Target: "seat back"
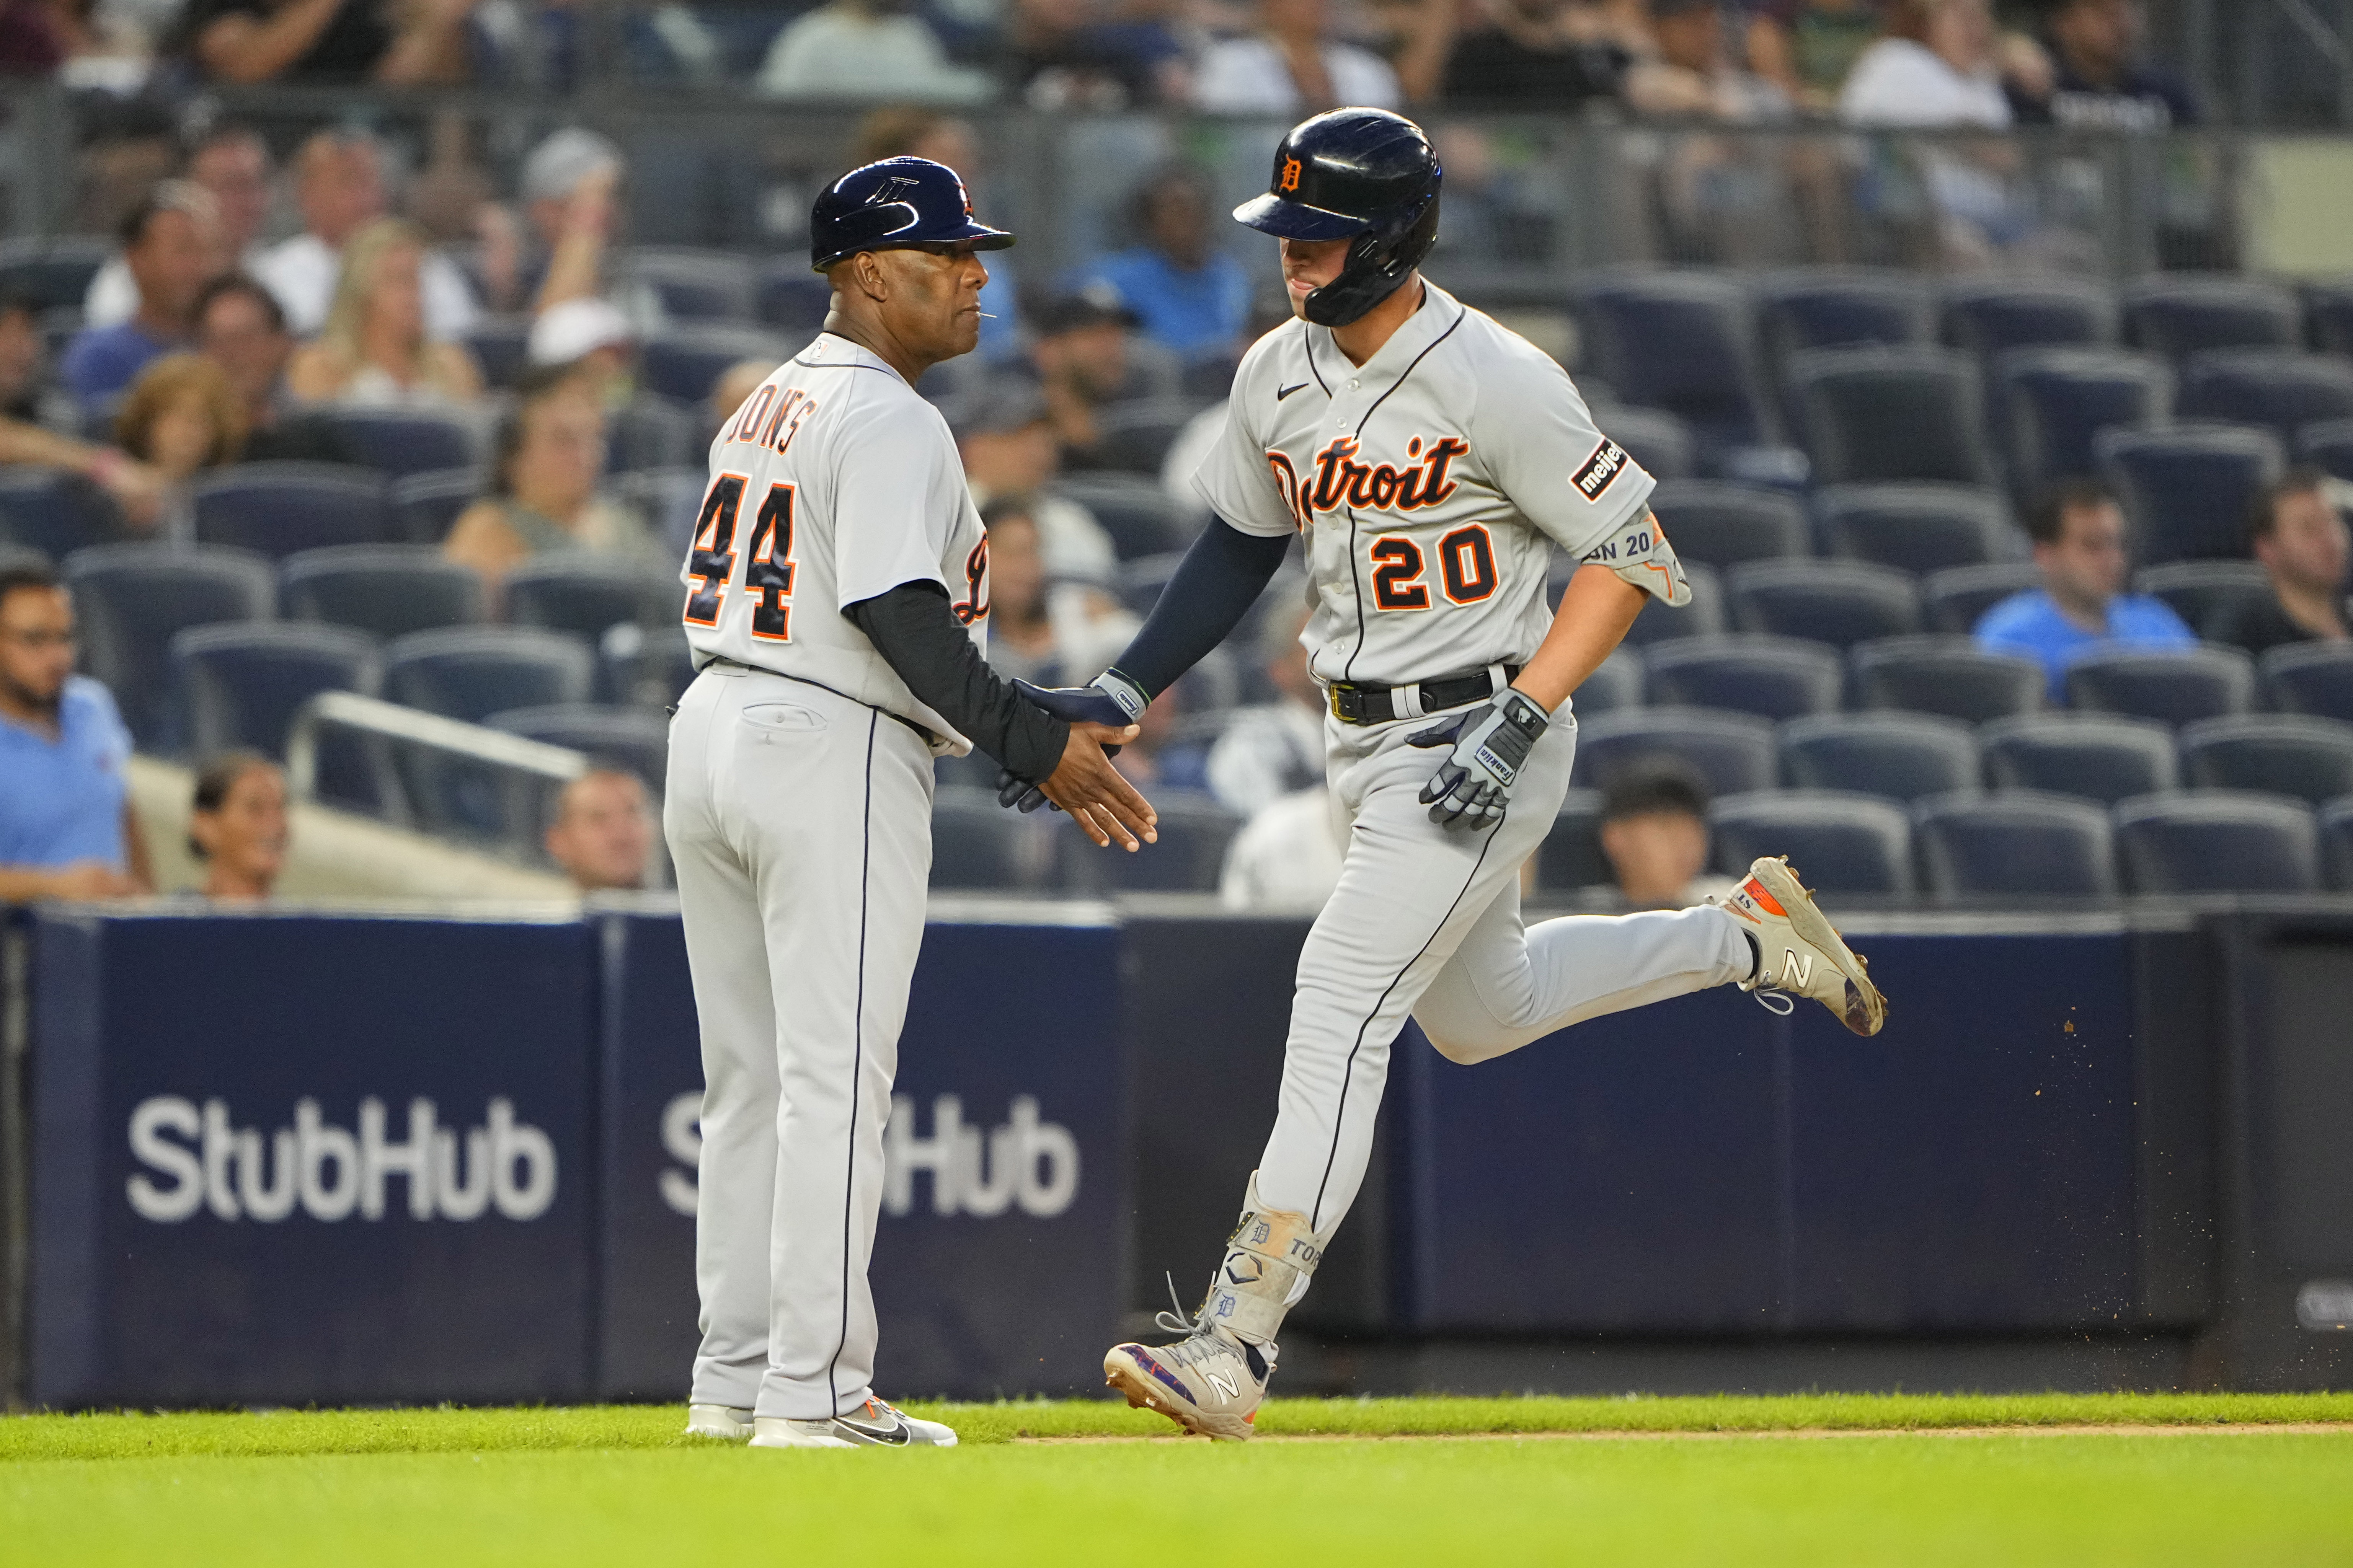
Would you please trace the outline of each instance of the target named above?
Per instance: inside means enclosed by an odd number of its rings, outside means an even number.
[[[2174,650],[2116,650],[2089,653],[2067,667],[2065,686],[2070,708],[2145,717],[2175,725],[2245,711],[2252,706],[2255,684],[2253,661],[2242,650],[2212,646]]]
[[[2337,891],[2353,891],[2353,799],[2340,799],[2323,805],[2316,814],[2327,885]]]
[[[2031,659],[1985,650],[1965,637],[1923,636],[1883,639],[1858,646],[1852,652],[1856,702],[1864,709],[1893,709],[1937,715],[1974,723],[2040,709],[2048,681],[2041,666]]]
[[[2273,706],[2285,711],[2353,721],[2353,647],[2326,643],[2291,644],[2265,651],[2259,663]]]
[[[479,428],[472,421],[452,414],[407,409],[332,408],[323,415],[354,457],[364,466],[394,478],[471,468],[483,459]]]
[[[394,513],[395,539],[407,544],[437,547],[443,542],[466,508],[484,493],[487,480],[480,469],[463,468],[410,475],[393,480],[389,493]]]
[[[1121,562],[1180,551],[1185,543],[1185,531],[1176,505],[1157,482],[1139,476],[1105,473],[1067,475],[1054,485],[1051,492],[1085,508],[1110,537]]]
[[[612,415],[608,424],[607,468],[610,475],[688,466],[701,460],[703,434],[699,405],[649,392],[641,392]]]
[[[1062,888],[1100,894],[1124,891],[1216,891],[1229,847],[1243,825],[1243,819],[1207,796],[1165,791],[1155,797],[1157,842],[1137,855],[1099,847],[1072,823],[1058,818],[1054,830]]]
[[[584,641],[552,631],[516,626],[473,626],[419,631],[395,640],[385,650],[383,688],[388,700],[477,724],[491,715],[514,710],[587,701],[592,693],[593,660]]]
[[[534,557],[510,572],[502,584],[507,618],[512,624],[574,633],[593,639],[615,625],[628,622],[664,626],[676,620],[683,592],[676,579],[637,564],[586,554],[555,554]]]
[[[1863,641],[1917,633],[1922,628],[1916,584],[1909,574],[1886,566],[1844,560],[1756,561],[1732,569],[1726,574],[1735,623],[1742,630],[1806,638],[1844,648]]]
[[[0,471],[0,539],[58,560],[76,552],[121,539],[126,527],[121,514],[111,497],[87,477],[66,470],[33,465],[11,465]]]
[[[1925,345],[1812,350],[1793,355],[1788,376],[1800,437],[1811,458],[1816,483],[1831,484],[1888,479],[1923,479],[1983,484],[1993,477],[1981,424],[1981,395],[1975,367],[1967,357],[1954,351]]]
[[[2022,559],[2029,546],[1999,493],[1990,488],[1917,481],[1832,486],[1817,493],[1814,505],[1828,545],[1839,555],[1918,574],[1961,566]]]
[[[1646,658],[1649,700],[1656,706],[1697,708],[1748,713],[1776,721],[1836,710],[1843,680],[1842,662],[1836,650],[1820,644],[1770,636],[1736,635],[1704,639],[1681,639],[1654,647]]]
[[[1942,900],[2009,899],[2022,897],[2109,897],[2117,889],[2110,817],[2105,808],[2080,800],[2017,788],[1988,795],[1953,795],[1924,801],[1915,806],[1915,842],[1919,868],[1929,893]]]
[[[1771,789],[1776,773],[1773,731],[1769,722],[1750,715],[1693,709],[1647,710],[1601,714],[1580,723],[1574,767],[1576,782],[1592,787],[1605,787],[1623,773],[1658,756],[1673,757],[1688,763],[1705,780],[1712,795],[1730,795]]]
[[[2147,428],[2170,417],[2173,377],[2166,361],[2155,355],[2112,349],[2084,348],[2030,348],[2003,353],[1992,363],[1994,415],[2013,495],[2027,502],[2060,479],[2094,474],[2100,467],[2094,442],[2103,429]]]
[[[678,321],[748,322],[755,316],[754,267],[748,259],[729,252],[677,247],[639,247],[618,258],[620,271],[656,296],[666,317]]]
[[[1926,343],[1931,336],[1934,306],[1927,288],[1916,276],[1893,271],[1818,268],[1764,279],[1755,289],[1759,331],[1771,363],[1785,364],[1792,354],[1806,350],[1872,344]]]
[[[1599,836],[1604,801],[1600,791],[1575,787],[1567,793],[1552,828],[1536,852],[1536,885],[1546,891],[1561,891],[1611,884],[1615,874],[1602,848]]]
[[[1756,442],[1774,433],[1753,357],[1750,310],[1744,289],[1725,276],[1697,271],[1641,270],[1589,279],[1571,298],[1581,326],[1582,365],[1605,379],[1626,403],[1669,411],[1683,418],[1705,442]]]
[[[1963,635],[1969,634],[1989,609],[2016,594],[2043,586],[2040,572],[2030,561],[1945,568],[1925,574],[1920,585],[1926,626],[1934,632]]]
[[[2353,417],[2353,365],[2338,356],[2284,349],[2221,349],[2191,353],[2184,363],[2179,402],[2179,412],[2186,417],[2227,421],[2267,428],[2284,444],[2294,441],[2299,427],[2322,421]]]
[[[640,374],[646,390],[684,405],[700,405],[708,397],[720,375],[737,361],[758,358],[779,365],[806,343],[752,325],[708,323],[673,327],[651,335],[640,348]]]
[[[2094,438],[2094,451],[2136,526],[2136,553],[2144,563],[2205,558],[2234,559],[2243,554],[2243,522],[2253,493],[2280,476],[2284,465],[2280,443],[2270,432],[2251,426],[2183,424],[2147,430],[2106,430]]]
[[[1012,890],[1037,887],[1043,879],[1046,858],[1039,819],[1008,811],[997,804],[993,790],[944,785],[936,792],[932,822],[933,853],[929,884],[934,888]]]
[[[91,282],[115,248],[110,238],[21,238],[0,244],[0,289],[25,299],[38,311],[80,310]]]
[[[1182,398],[1163,398],[1115,404],[1103,410],[1096,418],[1096,440],[1083,454],[1088,470],[1152,477],[1155,480],[1172,446],[1200,409],[1200,404]]]
[[[373,470],[333,465],[294,462],[264,462],[240,465],[197,480],[190,489],[195,536],[198,542],[248,550],[273,559],[330,545],[387,542],[394,537],[392,503],[385,479]]]
[[[2301,339],[2301,319],[2295,298],[2284,288],[2256,279],[2212,275],[2174,275],[2147,279],[2125,289],[2122,304],[2126,336],[2133,344],[2177,360],[2201,350],[2235,347],[2293,348]]]
[[[438,626],[479,623],[486,615],[486,595],[481,578],[470,568],[445,558],[438,549],[415,544],[336,546],[297,553],[280,563],[279,597],[282,614],[290,620],[327,623],[387,638]]]
[[[81,643],[80,668],[110,688],[132,737],[144,748],[174,743],[165,699],[172,638],[192,626],[268,618],[272,607],[272,576],[269,563],[249,553],[224,549],[126,544],[100,546],[77,552],[64,563],[63,576],[73,595]]]
[[[194,626],[174,636],[170,647],[173,689],[184,711],[180,732],[187,753],[200,760],[231,749],[250,749],[282,761],[291,724],[303,704],[322,690],[373,692],[376,679],[375,639],[359,632],[328,626],[257,622]]]
[[[1580,719],[1600,713],[1627,710],[1642,706],[1645,698],[1647,665],[1641,651],[1622,645],[1609,654],[1589,677],[1576,689],[1572,698],[1574,710]]]
[[[2045,345],[2099,345],[2114,342],[2117,331],[2116,303],[2106,289],[2088,281],[2054,278],[2004,279],[1956,283],[1946,288],[1941,310],[1942,338],[1948,345],[1986,357],[2012,349]]]
[[[2299,461],[2319,467],[2336,479],[2353,480],[2353,419],[2320,421],[2303,426],[2295,435],[2295,449]]]
[[[2199,721],[2184,728],[2179,739],[2183,772],[2189,783],[2195,786],[2254,791],[2297,797],[2315,805],[2353,794],[2353,722],[2300,715],[2249,714]]]
[[[533,740],[576,750],[588,755],[594,763],[634,773],[658,799],[666,785],[669,716],[657,710],[583,703],[516,709],[491,715],[484,721],[490,727]]]
[[[1773,792],[1718,799],[1709,808],[1715,868],[1727,875],[1741,875],[1757,857],[1787,855],[1809,888],[1823,893],[1895,896],[1914,891],[1909,821],[1904,807],[1894,802],[1845,790]]]
[[[1755,486],[1693,479],[1662,479],[1649,500],[1680,559],[1725,568],[1754,560],[1808,556],[1810,552],[1810,534],[1802,505],[1788,492]]]
[[[517,386],[529,367],[528,344],[531,323],[527,319],[486,319],[467,334],[466,342],[490,388],[511,390]]]
[[[597,641],[597,686],[607,700],[659,710],[676,703],[695,676],[693,654],[681,626],[650,628],[631,622],[610,626]]]
[[[2131,798],[2114,808],[2121,868],[2129,891],[2145,894],[2206,892],[2286,892],[2316,890],[2321,883],[2315,814],[2301,803],[2266,795],[2212,790]]]
[[[1988,784],[2000,791],[2023,790],[2084,798],[2109,805],[2127,798],[2173,790],[2179,780],[2171,730],[2156,721],[2081,713],[2024,715],[1987,724],[1978,738]]]
[[[1689,422],[1670,411],[1619,405],[1596,415],[1604,433],[1619,443],[1645,470],[1660,480],[1689,479],[1698,469],[1698,438]]]
[[[826,279],[811,273],[804,261],[797,258],[764,268],[757,280],[754,308],[757,320],[787,335],[813,335],[821,329],[830,307],[831,287]]]
[[[2193,629],[2209,636],[2242,605],[2272,597],[2269,581],[2263,568],[2252,561],[2203,560],[2173,562],[2141,569],[2133,579],[2134,592],[2161,599]]]
[[[1804,790],[1841,790],[1906,801],[1976,790],[1979,755],[1970,726],[1938,715],[1874,713],[1827,713],[1793,719],[1780,726],[1778,741],[1782,782],[1788,787]]]

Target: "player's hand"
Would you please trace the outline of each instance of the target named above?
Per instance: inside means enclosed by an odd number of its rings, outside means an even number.
[[[1113,767],[1108,754],[1138,734],[1133,724],[1117,726],[1082,721],[1073,723],[1060,763],[1039,788],[1049,801],[1071,815],[1100,847],[1109,847],[1115,838],[1128,851],[1134,852],[1142,842],[1156,842],[1156,814],[1134,787]]]
[[[1149,701],[1139,689],[1107,671],[1089,686],[1081,688],[1042,688],[1018,678],[1012,683],[1018,695],[1055,716],[1073,723],[1089,722],[1113,728],[1127,728]],[[997,788],[1000,805],[1028,814],[1050,804],[1040,786],[1008,771],[1001,770]],[[1113,743],[1103,748],[1105,757],[1116,755],[1120,746]]]
[[[1478,828],[1502,822],[1510,792],[1535,742],[1548,726],[1549,718],[1538,703],[1514,688],[1508,688],[1459,718],[1412,735],[1408,743],[1419,748],[1451,747],[1447,758],[1420,793],[1419,802],[1430,805],[1431,821],[1451,828]]]

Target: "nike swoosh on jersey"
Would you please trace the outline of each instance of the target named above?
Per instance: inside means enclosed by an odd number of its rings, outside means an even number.
[[[1310,383],[1301,383],[1291,386],[1279,389],[1276,395],[1276,400],[1280,402],[1310,384]]]

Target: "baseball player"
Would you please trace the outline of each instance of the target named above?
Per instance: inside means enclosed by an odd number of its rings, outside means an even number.
[[[1216,516],[1120,660],[1090,688],[1040,694],[1058,711],[1130,719],[1229,633],[1301,534],[1313,574],[1313,613],[1303,639],[1328,700],[1326,768],[1330,789],[1351,823],[1341,877],[1301,956],[1277,1121],[1200,1310],[1161,1317],[1176,1343],[1117,1345],[1105,1358],[1107,1379],[1130,1399],[1211,1437],[1245,1438],[1275,1364],[1282,1320],[1303,1294],[1364,1174],[1392,1041],[1409,1015],[1450,1060],[1485,1061],[1582,1020],[1729,982],[1787,1011],[1793,993],[1823,1002],[1859,1035],[1882,1027],[1884,1000],[1783,859],[1759,859],[1725,904],[1522,926],[1517,875],[1551,827],[1569,782],[1576,734],[1569,694],[1609,655],[1648,600],[1688,604],[1684,574],[1645,503],[1654,481],[1596,426],[1576,387],[1547,355],[1419,275],[1437,232],[1440,170],[1421,130],[1393,113],[1345,108],[1300,123],[1279,146],[1270,191],[1236,210],[1240,222],[1276,237],[1294,318],[1259,341],[1239,367],[1223,437],[1195,477]],[[1546,567],[1556,547],[1579,563],[1554,615],[1546,610]],[[1003,798],[1035,805],[1017,777]]]
[[[1154,813],[1110,766],[1103,747],[1134,736],[1130,724],[1069,723],[1019,697],[983,660],[989,588],[987,544],[945,422],[913,388],[924,368],[974,348],[987,271],[977,253],[1011,245],[1012,236],[975,221],[961,180],[938,163],[897,157],[856,169],[819,195],[812,214],[813,261],[834,289],[824,332],[754,391],[712,442],[710,481],[684,569],[684,626],[699,668],[671,725],[664,823],[681,897],[706,1079],[696,1234],[702,1343],[692,1370],[689,1432],[775,1447],[950,1445],[949,1427],[903,1416],[872,1392],[876,1321],[866,1274],[884,1181],[882,1145],[900,1032],[924,921],[934,757],[981,748],[1031,778],[1104,845],[1154,838]]]

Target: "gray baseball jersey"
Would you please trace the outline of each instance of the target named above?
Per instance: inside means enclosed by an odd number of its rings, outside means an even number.
[[[1232,387],[1224,435],[1196,473],[1195,486],[1220,518],[1247,533],[1306,533],[1316,605],[1303,637],[1319,680],[1391,686],[1528,658],[1552,623],[1545,591],[1552,549],[1609,563],[1669,603],[1687,603],[1689,590],[1644,507],[1656,481],[1597,427],[1584,401],[1557,363],[1489,317],[1429,284],[1425,303],[1364,366],[1351,365],[1326,329],[1293,319],[1267,334],[1245,355]]]

